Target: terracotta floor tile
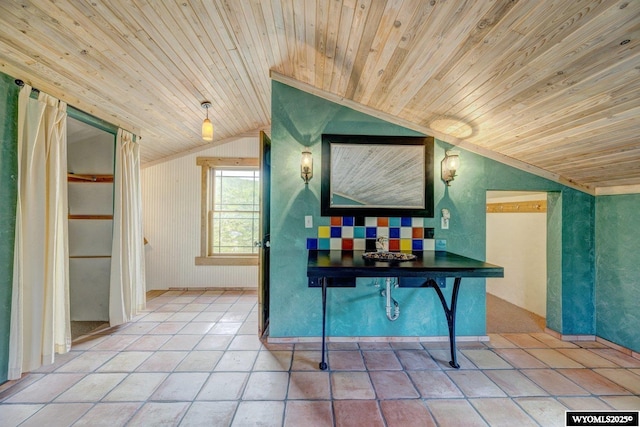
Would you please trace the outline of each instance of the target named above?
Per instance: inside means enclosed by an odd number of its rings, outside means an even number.
[[[283,400],[286,398],[289,381],[289,372],[254,372],[251,373],[243,394],[243,400]]]
[[[448,364],[451,359],[451,354],[449,349],[445,350],[443,349],[441,350],[429,350],[429,352],[432,357],[436,362],[441,369],[450,370],[456,370],[453,368]],[[477,369],[475,365],[462,353],[458,349],[457,354],[457,361],[460,366],[460,370],[471,369]]]
[[[601,375],[618,384],[633,393],[633,394],[640,395],[640,375],[637,375],[627,369],[616,369],[604,368],[602,369],[594,369],[594,373],[595,372]]]
[[[92,407],[93,403],[54,403],[45,406],[31,417],[22,423],[20,427],[66,427],[71,425],[85,414]]]
[[[466,399],[428,399],[425,403],[439,426],[456,427],[464,427],[487,426],[482,418]]]
[[[338,370],[348,370],[352,371],[357,370],[366,370],[362,354],[359,350],[333,350],[328,352],[328,362],[331,370],[335,371]],[[319,356],[319,352],[315,353]]]
[[[42,404],[13,404],[11,405],[0,405],[0,420],[8,427],[17,426],[45,406]]]
[[[155,392],[151,395],[150,399],[156,401],[187,401],[194,400],[209,377],[209,373],[172,373],[159,385]]]
[[[53,373],[43,377],[38,381],[31,384],[19,392],[8,397],[4,402],[9,403],[46,403],[52,401],[61,394],[81,380],[86,375],[79,373]]]
[[[334,399],[375,399],[375,393],[371,382],[368,373],[364,372],[332,372],[330,377],[333,396]]]
[[[193,320],[198,314],[198,312],[192,312],[180,311],[182,312],[177,312],[172,315],[168,320],[170,322],[189,322]]]
[[[124,373],[95,373],[87,375],[55,399],[56,402],[84,402],[99,401],[124,379],[128,375]]]
[[[173,371],[188,354],[186,351],[158,351],[152,355],[135,370],[138,372],[168,372]]]
[[[312,351],[302,350],[304,351],[297,350],[297,343],[296,345],[296,349],[293,354],[293,358],[291,371],[309,370],[313,371],[318,370],[319,364],[321,360],[321,356],[320,351]],[[330,368],[333,370],[333,366]]]
[[[341,401],[334,401],[333,404],[334,409],[336,426],[349,426],[384,427],[384,421],[381,413],[375,400],[345,400]]]
[[[517,345],[507,339],[499,334],[488,334],[490,339],[487,345],[490,348],[517,348]]]
[[[236,400],[241,397],[250,374],[243,372],[212,372],[195,399],[198,401],[213,401]]]
[[[230,350],[259,350],[262,348],[262,344],[259,338],[255,335],[235,335],[237,336],[233,339],[228,348]]]
[[[223,351],[191,351],[180,363],[176,368],[175,371],[189,371],[193,372],[197,371],[204,372],[209,372],[214,370],[214,368],[224,353]]]
[[[191,321],[183,328],[177,333],[180,335],[202,335],[207,334],[210,330],[215,324],[215,322]]]
[[[171,426],[177,426],[179,422],[187,411],[192,402],[148,402],[143,405],[127,425],[127,427]]]
[[[185,325],[186,327],[187,322],[164,322],[147,333],[152,334],[173,335],[180,331]]]
[[[102,400],[108,402],[117,402],[146,401],[154,393],[157,388],[167,377],[168,373],[131,373]]]
[[[133,371],[153,354],[153,352],[127,351],[119,353],[96,370],[99,372],[128,372]]]
[[[195,350],[226,350],[234,336],[232,335],[207,335],[202,338],[200,342],[196,345]]]
[[[513,369],[513,367],[503,359],[499,357],[496,353],[488,349],[483,350],[461,350],[461,353],[465,355],[472,363],[480,369]]]
[[[599,398],[616,410],[638,410],[640,407],[640,396],[602,396]]]
[[[568,408],[572,410],[611,410],[612,408],[603,401],[595,397],[558,397],[558,401],[562,404]]]
[[[192,322],[217,322],[224,314],[224,312],[210,311],[206,311],[200,313],[194,318]]]
[[[300,372],[291,372],[287,398],[290,399],[311,399],[315,400],[320,399],[330,399],[331,397],[329,376],[329,372],[314,372],[300,371]]]
[[[509,398],[486,398],[482,399],[470,399],[469,401],[481,415],[491,426],[512,426],[525,427],[529,426],[533,427],[538,425],[532,418]]]
[[[387,427],[436,427],[435,421],[422,400],[418,399],[413,399],[409,400],[384,400],[380,402],[380,407],[385,420]]]
[[[461,370],[459,371],[449,371],[448,374],[452,380],[464,394],[466,397],[502,397],[507,395],[489,378],[482,372],[469,370],[465,371]]]
[[[548,346],[542,342],[536,339],[530,334],[504,333],[503,332],[502,336],[513,343],[520,348],[548,348]]]
[[[560,368],[583,368],[584,366],[554,349],[527,349],[527,353],[528,352],[539,360],[546,364],[548,366],[555,369]]]
[[[523,349],[513,348],[495,349],[495,352],[501,357],[507,361],[514,367],[519,369],[534,368],[547,368],[547,365],[543,363]]]
[[[520,371],[551,395],[571,396],[574,395],[588,395],[590,393],[578,385],[552,369],[528,369]]]
[[[194,349],[199,342],[203,337],[200,335],[175,335],[170,338],[159,350],[166,351],[190,351]]]
[[[112,358],[116,356],[118,353],[114,351],[93,351],[93,350],[84,353],[73,359],[56,370],[57,373],[70,372],[92,372]]]
[[[125,426],[129,419],[132,417],[142,404],[138,402],[123,402],[121,403],[98,403],[93,407],[72,426],[77,427],[110,427]]]
[[[293,352],[291,351],[274,351],[264,350],[259,352],[252,371],[287,371],[291,368]]]
[[[528,378],[516,370],[485,370],[484,373],[510,397],[535,396],[547,396],[547,393]]]
[[[255,351],[226,351],[220,359],[214,370],[217,371],[251,371],[251,370],[259,352]]]
[[[378,399],[411,399],[420,397],[418,392],[405,372],[399,371],[374,371],[369,373],[372,382]]]
[[[569,341],[564,341],[554,337],[546,333],[540,332],[538,333],[531,333],[531,336],[547,345],[548,347],[557,349],[562,348],[578,348],[579,346]]]
[[[603,376],[589,369],[560,369],[557,371],[593,394],[602,395],[621,395],[630,394],[629,391]]]
[[[640,368],[640,360],[632,357],[614,349],[608,348],[604,348],[602,349],[590,349],[595,353],[617,364],[618,366],[626,368]]]
[[[440,366],[436,363],[428,352],[424,350],[397,350],[396,355],[405,369],[408,370],[440,370]]]
[[[417,388],[423,398],[452,398],[465,397],[460,390],[450,378],[442,371],[410,371],[408,374]]]
[[[190,407],[180,423],[180,427],[199,427],[203,426],[212,427],[226,427],[230,425],[237,406],[237,402],[194,402]]]
[[[223,323],[217,323],[209,330],[209,334],[220,335],[229,335],[236,334],[242,325],[242,323],[236,322],[227,322]]]
[[[171,335],[145,335],[131,344],[125,349],[128,351],[155,351],[160,349],[171,337]]]
[[[283,424],[284,410],[284,401],[243,401],[239,403],[231,427],[252,427],[257,426],[272,427],[279,427]]]
[[[542,426],[560,426],[565,425],[565,412],[568,408],[552,398],[537,397],[518,398],[514,399],[517,404],[525,410],[528,414]]]
[[[366,368],[370,371],[383,370],[401,370],[402,366],[393,351],[364,351],[362,352]]]
[[[574,360],[583,366],[590,368],[616,368],[619,366],[614,363],[607,359],[606,359],[587,349],[575,348],[577,349],[558,349],[557,351],[570,358]]]
[[[358,344],[361,350],[392,350],[391,344],[387,342],[359,342]]]
[[[289,401],[286,403],[284,427],[324,427],[333,425],[333,419],[332,406],[330,401]]]

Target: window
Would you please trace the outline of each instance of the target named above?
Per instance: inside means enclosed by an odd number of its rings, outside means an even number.
[[[202,157],[197,159],[197,163],[201,168],[202,179],[201,208],[201,245],[200,256],[196,258],[196,265],[254,265],[258,263],[258,248],[254,243],[260,240],[259,230],[260,226],[259,216],[260,190],[258,159],[248,158],[206,158]]]

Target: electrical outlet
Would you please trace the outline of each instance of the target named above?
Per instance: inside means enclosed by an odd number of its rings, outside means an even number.
[[[306,216],[305,217],[305,228],[312,228],[313,226],[313,217],[309,215],[308,215]]]

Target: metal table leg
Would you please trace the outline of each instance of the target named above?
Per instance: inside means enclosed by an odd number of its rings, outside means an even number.
[[[451,358],[449,365],[454,368],[459,369],[460,366],[457,362],[455,335],[455,322],[457,302],[458,295],[461,279],[460,277],[455,277],[451,300],[451,307],[448,306],[445,298],[438,284],[432,279],[428,280],[426,286],[432,287],[437,293],[445,313],[448,326],[450,346]]]
[[[325,353],[326,351],[325,347],[326,327],[326,302],[327,284],[327,280],[326,276],[321,278],[322,290],[322,346],[321,351],[322,355],[320,364],[319,365],[319,369],[326,370],[328,366],[325,360]]]

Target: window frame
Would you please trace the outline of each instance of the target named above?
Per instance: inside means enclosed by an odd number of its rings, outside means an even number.
[[[200,256],[195,258],[195,265],[258,265],[259,261],[259,254],[208,254],[208,244],[211,233],[209,226],[208,216],[209,206],[211,206],[212,190],[209,185],[213,182],[211,179],[211,170],[216,168],[229,170],[254,168],[259,169],[260,166],[258,158],[204,157],[197,157],[196,164],[201,167],[201,201],[200,224],[201,228],[200,237]]]

